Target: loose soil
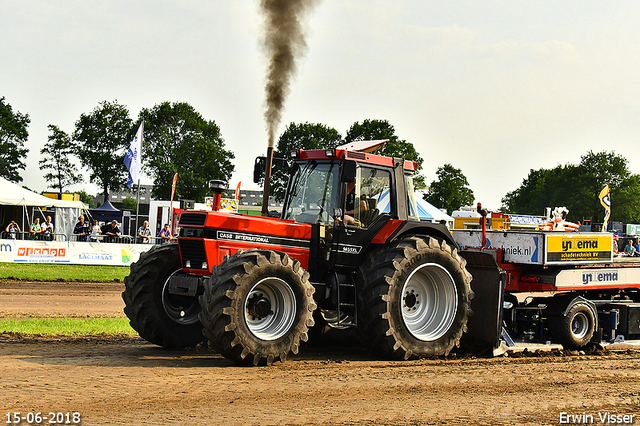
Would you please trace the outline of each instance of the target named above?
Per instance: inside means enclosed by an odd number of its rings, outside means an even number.
[[[183,351],[167,351],[137,338],[119,339],[31,339],[0,333],[0,421],[7,423],[7,413],[20,412],[23,417],[29,413],[80,412],[83,425],[448,425],[470,424],[491,425],[556,425],[561,423],[561,414],[593,416],[593,423],[601,424],[599,414],[634,415],[632,424],[640,424],[640,352],[630,349],[618,351],[598,351],[593,355],[569,355],[558,351],[487,359],[459,356],[441,359],[400,362],[377,360],[359,347],[325,348],[303,348],[299,354],[269,367],[242,367],[234,364],[206,348]],[[42,283],[0,283],[0,318],[51,317],[121,317],[123,305],[121,298],[122,284]]]

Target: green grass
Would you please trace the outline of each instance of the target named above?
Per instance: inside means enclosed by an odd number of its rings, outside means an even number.
[[[28,335],[48,337],[81,337],[112,336],[137,336],[137,333],[130,327],[128,318],[71,319],[67,318],[34,318],[32,319],[6,319],[0,320],[0,334],[11,334]]]
[[[129,273],[129,267],[123,266],[110,266],[76,265],[42,264],[0,263],[0,281],[14,280],[35,281],[70,281],[93,282],[122,282]]]

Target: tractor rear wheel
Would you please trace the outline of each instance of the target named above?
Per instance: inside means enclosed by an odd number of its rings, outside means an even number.
[[[309,282],[309,274],[301,267],[300,262],[283,253],[261,249],[251,249],[226,258],[220,265],[214,267],[211,278],[205,281],[205,292],[200,298],[201,307],[200,319],[204,327],[204,332],[213,348],[225,357],[240,363],[268,365],[277,360],[284,362],[289,352],[298,353],[300,343],[308,341],[308,329],[314,325],[313,315],[316,305],[313,299],[314,289]]]
[[[399,359],[446,355],[459,343],[462,335],[465,331],[473,293],[470,287],[471,277],[465,268],[465,261],[445,242],[429,237],[412,237],[402,239],[368,255],[361,269],[358,324],[365,342],[369,342],[372,351],[386,358]]]
[[[152,247],[149,251],[142,253],[139,260],[130,266],[130,275],[125,278],[125,291],[121,294],[125,304],[124,312],[130,320],[130,324],[145,340],[169,349],[181,349],[187,347],[194,347],[205,339],[202,333],[202,325],[198,318],[200,307],[197,298],[170,294],[167,290],[169,279],[175,274],[181,273],[181,265],[178,244],[167,244]]]

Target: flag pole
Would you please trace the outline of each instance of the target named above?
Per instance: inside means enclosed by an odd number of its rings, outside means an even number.
[[[140,226],[139,225],[139,205],[140,185],[140,179],[138,179],[137,186],[136,208],[136,226],[134,230],[135,232],[134,237],[137,237],[137,230]]]

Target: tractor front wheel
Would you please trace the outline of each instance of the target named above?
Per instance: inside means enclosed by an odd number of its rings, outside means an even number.
[[[196,297],[171,294],[168,290],[168,282],[173,275],[181,273],[181,266],[178,244],[167,244],[152,247],[149,251],[142,253],[139,260],[130,266],[130,275],[125,278],[125,291],[121,294],[125,304],[124,312],[130,320],[130,324],[145,340],[169,349],[181,349],[187,347],[194,347],[205,339],[202,334],[202,325],[198,318],[200,306]]]
[[[283,253],[261,249],[253,249],[232,255],[213,269],[211,278],[205,282],[205,292],[200,298],[201,308],[200,319],[204,326],[204,332],[213,348],[225,357],[240,363],[268,365],[277,360],[284,362],[289,352],[298,353],[300,343],[308,341],[308,329],[314,325],[313,312],[316,307],[313,298],[314,289],[309,282],[309,274],[301,267],[300,262]]]

